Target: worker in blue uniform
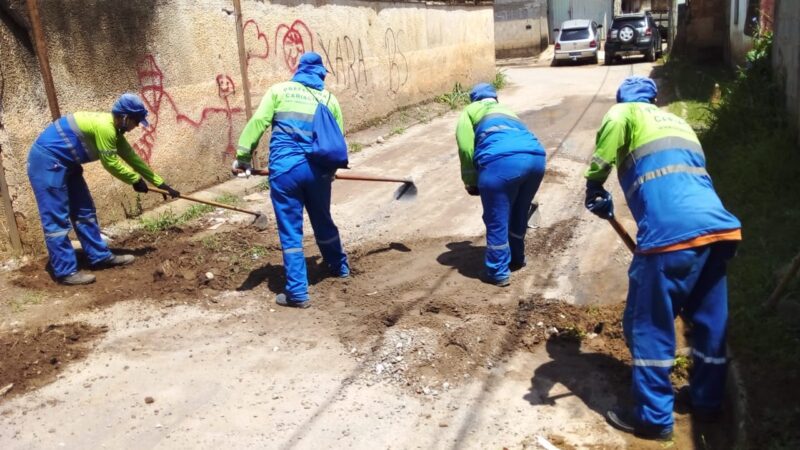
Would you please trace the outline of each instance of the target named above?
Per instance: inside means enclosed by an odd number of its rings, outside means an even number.
[[[663,440],[671,438],[673,430],[673,389],[668,375],[675,361],[675,318],[680,314],[689,325],[693,361],[689,389],[692,412],[699,418],[712,418],[719,415],[722,405],[727,365],[726,351],[727,299],[726,267],[741,237],[741,225],[738,219],[725,209],[714,188],[706,167],[705,155],[696,134],[684,120],[655,106],[657,88],[652,79],[636,76],[625,79],[617,92],[617,103],[608,111],[597,134],[595,152],[586,175],[586,207],[601,218],[613,216],[612,195],[602,187],[614,166],[627,202],[638,227],[636,249],[629,271],[629,290],[623,318],[624,334],[632,355],[634,408],[610,410],[607,415],[609,423],[619,429],[642,437]]]
[[[145,180],[169,192],[173,198],[181,194],[168,185],[132,149],[123,134],[141,125],[147,126],[146,117],[148,113],[143,102],[135,93],[125,93],[117,99],[110,112],[76,112],[60,118],[48,126],[32,145],[28,157],[27,172],[37,204],[43,228],[46,247],[49,254],[49,267],[54,277],[62,284],[79,285],[95,282],[95,275],[79,271],[75,253],[67,234],[73,229],[92,267],[106,267],[130,264],[134,259],[133,255],[113,255],[101,236],[94,203],[83,175],[82,165],[98,159],[106,170],[120,180],[132,186],[135,191],[143,193],[149,191]]]
[[[298,67],[291,80],[273,85],[264,96],[257,110],[247,124],[238,141],[237,157],[233,164],[234,172],[251,168],[251,153],[268,127],[272,127],[269,156],[269,173],[270,195],[276,217],[286,276],[285,292],[277,295],[276,302],[282,306],[306,308],[310,305],[306,265],[303,248],[303,208],[307,211],[323,259],[332,275],[343,278],[349,276],[350,271],[347,257],[343,250],[339,233],[330,213],[331,187],[336,171],[310,162],[305,155],[311,151],[313,141],[312,127],[315,110],[320,102],[327,105],[342,130],[344,129],[340,105],[333,94],[325,90],[324,83],[327,72],[320,55],[309,51],[300,57]]]
[[[544,176],[546,159],[545,151],[539,141],[510,109],[498,103],[496,90],[489,83],[478,83],[470,93],[471,104],[466,107],[459,118],[456,133],[462,180],[469,195],[480,195],[484,212],[483,217],[487,232],[487,248],[485,257],[486,281],[499,286],[508,286],[510,282],[510,272],[526,265],[524,246],[529,208]]]

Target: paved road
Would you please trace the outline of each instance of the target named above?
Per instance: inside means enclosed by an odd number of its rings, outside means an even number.
[[[129,302],[83,316],[86,321],[111,326],[108,334],[90,358],[67,369],[56,382],[28,395],[0,404],[0,448],[436,448],[536,448],[536,436],[554,437],[573,447],[622,448],[629,444],[606,424],[600,413],[614,402],[615,390],[592,363],[564,354],[565,349],[542,346],[535,354],[521,353],[452,389],[435,396],[413,395],[398,386],[363,382],[364,367],[342,343],[325,313],[313,308],[302,314],[284,310],[271,311],[263,293],[225,293],[219,300],[229,308],[206,309],[185,305],[162,311],[147,303]],[[581,173],[592,150],[594,134],[622,79],[631,74],[649,74],[651,64],[552,67],[523,62],[505,68],[511,85],[500,93],[500,100],[515,109],[546,146],[550,157],[547,177],[539,195],[543,229],[565,223],[574,228],[568,249],[541,266],[552,282],[543,288],[535,269],[514,277],[514,293],[499,294],[498,302],[516,302],[516,296],[534,292],[576,303],[619,302],[625,295],[625,266],[630,258],[611,229],[583,211]],[[420,190],[416,202],[392,202],[393,187],[370,183],[336,181],[333,211],[346,245],[353,247],[378,242],[447,237],[479,238],[483,232],[479,200],[466,196],[460,181],[454,139],[455,111],[363,151],[353,157],[354,172],[414,177]],[[457,273],[451,273],[443,284],[466,283]],[[143,404],[144,396],[154,396],[155,404]],[[558,368],[551,363],[561,356]]]

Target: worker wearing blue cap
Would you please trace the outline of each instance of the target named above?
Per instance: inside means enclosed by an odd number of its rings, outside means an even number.
[[[318,103],[326,104],[342,132],[344,128],[340,106],[334,94],[325,90],[324,81],[328,72],[319,53],[307,52],[300,57],[298,67],[291,80],[273,85],[265,94],[258,108],[243,130],[238,141],[237,157],[232,166],[233,171],[243,171],[251,168],[251,153],[268,127],[272,127],[269,149],[269,172],[270,196],[275,214],[282,249],[286,281],[285,292],[276,295],[276,303],[285,307],[307,308],[311,303],[308,288],[307,272],[303,246],[303,209],[306,209],[323,260],[332,276],[347,278],[350,273],[348,260],[342,246],[339,233],[330,213],[331,189],[336,170],[308,160],[307,154],[312,151],[314,139],[313,122]]]
[[[502,287],[510,285],[510,272],[526,265],[524,240],[527,229],[527,214],[545,173],[545,150],[537,139],[510,109],[498,103],[497,94],[493,86],[487,83],[479,83],[471,90],[470,97],[472,103],[465,108],[458,121],[456,135],[461,166],[461,176],[467,193],[474,196],[480,196],[483,208],[483,219],[487,231],[486,268],[485,281]]]
[[[625,79],[618,89],[617,102],[605,116],[596,137],[596,148],[586,175],[585,205],[591,212],[604,219],[612,218],[614,213],[612,196],[603,186],[614,167],[627,204],[637,224],[637,245],[629,270],[629,288],[623,319],[623,332],[632,356],[633,408],[622,407],[607,411],[607,421],[616,428],[648,439],[669,440],[673,434],[673,389],[669,375],[675,362],[675,318],[680,314],[689,326],[693,362],[688,393],[692,414],[697,420],[713,420],[721,414],[728,361],[726,354],[727,306],[727,265],[742,237],[740,221],[724,208],[707,171],[705,154],[693,128],[682,119],[656,106],[657,87],[652,78],[633,76]]]
[[[73,229],[91,265],[96,268],[109,267],[130,264],[134,259],[133,255],[113,255],[102,238],[93,200],[83,176],[82,164],[99,160],[105,169],[118,179],[133,186],[135,191],[143,193],[149,191],[145,180],[169,192],[173,198],[181,194],[165,183],[134,151],[123,135],[140,125],[148,126],[147,117],[148,112],[143,102],[136,94],[125,93],[115,101],[111,113],[95,112],[76,112],[60,118],[48,126],[39,136],[30,149],[27,168],[29,179],[36,199],[49,257],[49,268],[57,281],[69,285],[80,285],[95,282],[95,276],[78,270],[76,256],[68,236],[69,231]]]

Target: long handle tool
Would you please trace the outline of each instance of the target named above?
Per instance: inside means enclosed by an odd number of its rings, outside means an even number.
[[[334,178],[344,180],[363,181],[386,182],[403,183],[395,192],[394,197],[397,201],[402,198],[411,200],[417,196],[417,188],[413,180],[409,179],[394,178],[355,174],[341,174],[337,173]],[[265,176],[269,175],[269,171],[266,169],[251,169],[250,174]]]
[[[267,229],[268,225],[268,219],[263,213],[254,211],[247,210],[214,201],[201,199],[181,194],[179,198],[195,202],[230,210],[248,214],[255,216],[253,224],[256,228],[262,231]],[[155,192],[164,195],[170,195],[169,192],[155,187],[149,187],[149,192]]]
[[[634,240],[626,230],[623,225],[618,222],[616,218],[613,215],[607,219],[614,229],[619,236],[623,241],[630,251],[633,253],[635,252],[636,244]]]

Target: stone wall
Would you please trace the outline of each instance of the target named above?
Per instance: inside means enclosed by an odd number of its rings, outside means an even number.
[[[150,110],[151,127],[129,133],[128,138],[135,150],[175,187],[187,193],[225,180],[238,136],[246,121],[233,8],[231,0],[140,0],[134,3],[116,0],[50,0],[38,2],[62,115],[81,110],[108,111],[115,98],[124,91],[139,92]],[[494,78],[494,31],[491,5],[340,1],[335,4],[321,2],[243,0],[242,4],[249,81],[255,109],[269,85],[290,78],[303,51],[319,51],[331,73],[325,81],[341,102],[348,130],[404,106],[415,104],[450,90],[456,81],[465,85]],[[41,248],[41,230],[25,169],[28,148],[51,119],[38,66],[27,31],[27,10],[23,0],[0,1],[0,59],[2,66],[0,86],[0,145],[17,221],[28,250]],[[130,187],[111,177],[99,164],[88,164],[85,173],[103,223],[118,220],[157,203],[161,198],[153,195],[136,196]],[[0,213],[0,254],[8,248],[6,226]],[[262,158],[267,149],[265,137],[260,147]]]
[[[547,12],[547,0],[496,0],[494,10],[494,23],[496,56],[499,58],[537,55],[547,48],[549,39],[549,30]]]

